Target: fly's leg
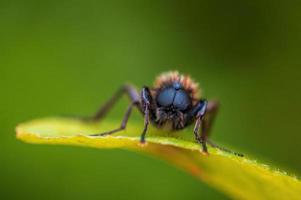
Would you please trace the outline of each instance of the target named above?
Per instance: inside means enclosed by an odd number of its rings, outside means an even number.
[[[125,114],[121,123],[120,127],[106,132],[93,134],[89,135],[91,136],[103,136],[110,135],[117,132],[121,131],[125,129],[129,118],[133,108],[135,105],[142,113],[142,110],[140,102],[140,98],[135,88],[129,85],[124,85],[102,106],[101,107],[90,119],[92,121],[97,121],[102,119],[109,111],[114,105],[117,101],[125,93],[130,97],[131,103],[128,108]]]
[[[205,100],[201,100],[192,111],[196,118],[195,126],[194,129],[194,133],[196,141],[202,145],[202,151],[206,154],[208,154],[208,151],[206,143],[207,137],[207,133],[204,124],[204,117],[207,110],[207,108],[208,102]],[[200,128],[202,131],[200,136],[199,134]]]
[[[197,120],[201,125],[201,133],[200,140],[203,148],[203,152],[206,153],[208,153],[207,147],[206,145],[208,141],[208,139],[212,126],[217,114],[219,107],[219,103],[215,101],[208,101],[210,102],[204,101],[203,108],[202,107],[197,115]]]
[[[204,134],[204,137],[208,138],[211,131],[211,129],[215,120],[217,114],[219,109],[219,103],[216,101],[208,101],[206,110],[203,122],[203,127],[202,134]]]
[[[125,129],[129,118],[134,105],[136,104],[134,103],[132,103],[128,108],[125,114],[121,123],[120,127],[106,132],[89,135],[92,136],[103,136],[110,135],[117,132],[121,131]]]
[[[220,146],[214,143],[210,140],[208,138],[210,132],[214,121],[218,111],[219,105],[219,103],[215,101],[210,101],[206,103],[202,103],[202,100],[199,104],[199,108],[197,113],[196,116],[196,122],[194,130],[195,137],[198,142],[202,144],[202,146],[203,152],[207,154],[208,152],[207,148],[206,143],[213,147],[221,150],[238,156],[243,157],[243,154],[237,153],[233,151],[226,148]],[[199,131],[201,128],[201,136],[199,136]]]
[[[117,90],[115,94],[105,103],[101,106],[97,112],[91,117],[88,118],[88,120],[95,121],[101,120],[110,110],[115,104],[122,96],[123,94],[127,94],[127,95],[132,103],[136,105],[140,111],[141,113],[142,111],[142,109],[140,103],[139,105],[140,99],[139,95],[137,91],[133,86],[129,85],[124,85],[118,90]]]
[[[141,98],[143,110],[144,116],[144,128],[140,137],[140,143],[143,144],[145,143],[145,137],[147,132],[149,121],[150,111],[152,108],[152,99],[149,88],[145,87],[143,87],[141,94]]]

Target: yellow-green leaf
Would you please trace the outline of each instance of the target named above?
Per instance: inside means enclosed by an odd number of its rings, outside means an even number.
[[[256,162],[247,158],[242,158],[225,153],[213,148],[209,148],[210,155],[206,156],[200,153],[200,146],[193,141],[191,130],[173,133],[165,132],[151,128],[150,129],[147,136],[147,144],[142,146],[139,143],[139,136],[142,129],[142,125],[133,124],[132,122],[128,125],[127,130],[111,136],[101,137],[93,137],[87,135],[98,133],[118,127],[119,124],[106,122],[96,123],[85,123],[78,120],[65,118],[48,118],[31,121],[17,126],[17,138],[27,143],[54,144],[73,145],[98,148],[121,148],[146,153],[165,160],[197,177],[198,179],[227,194],[231,197],[237,199],[301,199],[301,182],[294,177],[287,175],[286,173],[271,169],[267,166]]]

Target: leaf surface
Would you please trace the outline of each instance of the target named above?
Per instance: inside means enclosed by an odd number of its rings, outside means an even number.
[[[44,118],[20,124],[17,128],[17,138],[27,143],[72,145],[97,148],[120,148],[152,155],[153,156],[167,161],[177,167],[182,169],[218,190],[222,191],[230,197],[236,199],[301,199],[301,182],[296,178],[257,162],[246,157],[242,158],[226,153],[214,148],[209,148],[210,155],[206,156],[200,153],[200,145],[194,142],[191,130],[186,130],[179,132],[173,133],[157,130],[151,127],[147,135],[147,145],[140,146],[139,137],[142,129],[141,125],[129,123],[127,130],[111,136],[100,137],[88,136],[92,134],[99,133],[116,128],[120,124],[111,122],[91,123],[85,123],[76,119],[62,118]]]

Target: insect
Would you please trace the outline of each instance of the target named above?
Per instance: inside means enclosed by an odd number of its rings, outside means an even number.
[[[182,75],[175,71],[162,73],[155,80],[153,87],[144,86],[139,94],[133,86],[129,85],[122,86],[90,119],[94,121],[102,119],[114,105],[123,94],[127,94],[131,102],[122,120],[120,127],[106,132],[90,135],[93,136],[106,136],[116,133],[125,129],[132,110],[135,106],[144,115],[144,127],[141,134],[140,141],[142,144],[146,142],[146,136],[149,123],[151,123],[158,128],[167,128],[173,131],[175,131],[183,129],[194,123],[194,127],[193,131],[195,139],[201,146],[203,153],[208,154],[207,144],[219,149],[242,157],[243,155],[219,146],[210,141],[208,138],[212,125],[217,113],[219,106],[218,102],[214,101],[208,101],[202,98],[198,84],[187,75]]]

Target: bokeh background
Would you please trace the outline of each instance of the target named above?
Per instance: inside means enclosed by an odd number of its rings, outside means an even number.
[[[0,5],[0,86],[1,92],[0,105],[0,199],[185,199],[228,199],[223,194],[198,181],[192,177],[162,161],[130,152],[119,150],[103,150],[58,146],[29,145],[16,140],[14,129],[18,123],[34,118],[64,114],[86,115],[93,112],[104,101],[124,82],[131,82],[138,86],[151,85],[154,78],[160,72],[173,69],[190,74],[200,83],[207,98],[220,99],[222,107],[213,131],[212,138],[219,143],[300,176],[301,172],[300,146],[301,136],[300,120],[301,106],[300,79],[301,49],[301,9],[298,1],[286,1],[262,0],[244,1],[235,0],[225,1],[212,0],[190,1],[100,1],[96,0],[76,1],[54,0],[50,1],[22,0],[11,1],[1,0]],[[110,114],[108,120],[120,120],[128,102],[125,97]],[[136,112],[131,121],[143,121]]]

